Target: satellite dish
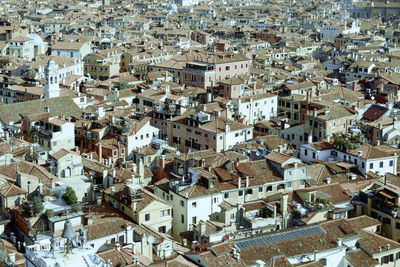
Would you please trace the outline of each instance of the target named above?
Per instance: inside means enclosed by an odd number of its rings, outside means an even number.
[[[150,235],[147,240],[147,241],[149,244],[153,244],[155,240],[153,236]]]

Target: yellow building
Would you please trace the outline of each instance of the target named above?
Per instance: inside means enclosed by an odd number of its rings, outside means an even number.
[[[171,234],[172,226],[172,205],[158,197],[149,191],[143,188],[139,185],[134,184],[126,185],[122,183],[117,183],[110,187],[104,191],[104,199],[107,201],[112,203],[113,207],[119,210],[140,225],[145,225],[151,227],[161,233]]]
[[[119,74],[120,66],[119,64],[120,60],[119,55],[115,51],[111,52],[102,51],[101,53],[91,54],[84,56],[84,75],[90,75],[91,79],[99,80],[103,81],[108,79]]]
[[[23,60],[30,61],[35,57],[34,42],[34,40],[30,38],[19,36],[8,41],[8,55],[23,59]]]
[[[400,236],[400,189],[399,176],[387,173],[385,180],[381,180],[374,183],[370,190],[360,192],[356,200],[353,200],[352,204],[356,207],[352,215],[354,216],[367,215],[382,221],[381,231],[382,235],[395,241],[400,242]]]

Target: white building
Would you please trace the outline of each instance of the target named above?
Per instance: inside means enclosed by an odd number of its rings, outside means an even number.
[[[198,0],[176,0],[175,3],[181,6],[193,6],[198,5],[200,1]]]
[[[90,195],[92,183],[84,174],[82,159],[80,155],[74,152],[69,151],[65,149],[61,149],[55,153],[51,154],[49,158],[51,168],[50,169],[51,173],[59,178],[60,178],[61,182],[68,186],[72,187],[76,194],[78,201],[86,202],[91,200],[91,195]]]
[[[244,117],[243,123],[248,125],[252,125],[261,121],[268,120],[277,115],[277,107],[278,99],[277,95],[266,93],[268,94],[262,94],[232,99],[231,104],[234,104],[233,114],[239,117]]]
[[[63,148],[67,150],[72,150],[75,146],[74,123],[64,120],[52,117],[45,119],[32,122],[27,126],[30,127],[30,131],[28,134],[30,138],[38,143],[47,151],[57,151]],[[48,109],[44,112],[50,112]]]
[[[337,25],[327,23],[322,26],[319,31],[319,35],[322,40],[331,41],[340,34],[351,34],[360,33],[360,23],[358,20],[354,20],[349,28],[347,25],[347,21],[342,24],[335,24]]]
[[[160,130],[154,126],[150,125],[151,117],[146,117],[139,121],[133,120],[129,120],[127,123],[129,130],[123,133],[120,138],[121,142],[125,143],[127,147],[127,155],[128,159],[133,159],[133,150],[146,146],[150,145],[153,139],[153,138],[157,138]]]
[[[300,159],[305,162],[310,163],[314,160],[330,161],[341,161],[353,163],[362,174],[362,175],[366,176],[369,171],[382,175],[389,173],[397,175],[397,153],[385,146],[372,146],[368,144],[361,145],[360,148],[350,149],[345,152],[334,146],[325,142],[326,146],[321,146],[318,144],[303,144],[300,148]],[[319,147],[323,147],[323,149],[319,149]]]
[[[51,55],[54,56],[61,56],[73,59],[82,59],[91,52],[92,46],[91,48],[91,44],[88,40],[87,42],[58,42],[54,44],[51,48]]]

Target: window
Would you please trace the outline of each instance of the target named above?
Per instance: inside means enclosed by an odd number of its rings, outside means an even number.
[[[181,215],[181,223],[184,223],[184,215]]]
[[[258,192],[263,192],[263,188],[261,187],[259,187]]]
[[[370,163],[369,166],[370,169],[373,169],[373,163]]]
[[[158,228],[158,232],[162,233],[166,233],[166,226],[162,226]]]
[[[197,207],[197,203],[196,202],[192,202],[192,208],[196,208]]]
[[[238,192],[239,196],[241,196],[243,195],[243,190],[239,190],[239,194]]]
[[[149,221],[150,219],[150,213],[146,213],[148,214],[145,214],[145,221]]]
[[[389,166],[392,167],[393,165],[393,160],[390,160],[389,162]]]
[[[160,217],[162,217],[170,215],[170,211],[171,210],[168,209],[160,211]]]
[[[253,194],[253,190],[252,189],[248,189],[247,192],[247,194]]]
[[[266,188],[266,192],[272,192],[273,191],[273,187],[272,186],[269,186]]]
[[[181,199],[180,203],[183,208],[184,206],[184,201],[182,200]]]
[[[383,168],[383,161],[381,161],[379,165],[380,168]]]
[[[230,66],[226,66],[225,69],[227,71],[231,70],[230,69]]]
[[[227,198],[229,198],[229,192],[225,192],[224,195],[225,200]]]
[[[362,169],[366,168],[365,167],[365,162],[362,162]]]
[[[304,155],[307,156],[308,152],[308,150],[306,149],[304,149]]]
[[[314,160],[316,157],[316,153],[314,151],[312,155],[314,156],[312,156]]]

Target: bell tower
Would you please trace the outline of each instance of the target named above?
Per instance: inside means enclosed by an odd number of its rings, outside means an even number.
[[[60,95],[60,90],[58,80],[58,71],[59,67],[58,66],[55,62],[54,60],[49,60],[47,65],[45,68],[45,78],[44,97],[46,98],[50,98],[59,97]]]

